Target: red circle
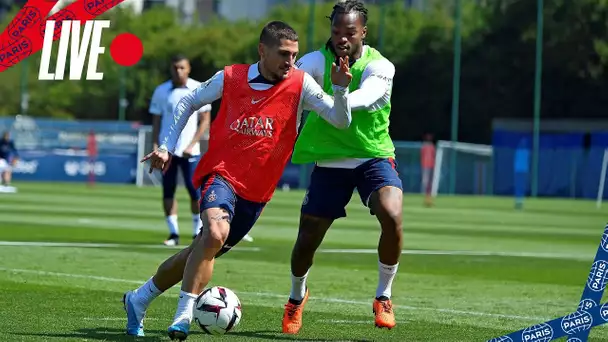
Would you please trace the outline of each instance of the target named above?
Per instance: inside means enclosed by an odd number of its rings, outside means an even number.
[[[133,34],[129,33],[122,33],[115,37],[110,45],[110,54],[116,63],[122,66],[133,66],[140,60],[143,54],[143,44],[139,38]]]

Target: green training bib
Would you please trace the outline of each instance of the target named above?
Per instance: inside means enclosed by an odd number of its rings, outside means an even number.
[[[395,157],[395,148],[389,134],[389,118],[391,110],[390,100],[385,106],[376,111],[362,110],[352,111],[352,122],[348,129],[340,129],[336,128],[322,118],[315,112],[310,112],[296,143],[292,158],[292,163],[297,164],[311,163],[326,160],[350,158],[384,158]],[[368,46],[361,57],[353,65],[349,70],[353,76],[348,92],[353,93],[359,87],[364,70],[370,62],[384,58],[377,50]],[[330,95],[333,95],[331,76],[331,67],[335,59],[334,55],[327,46],[320,50],[325,58],[325,68],[323,90]]]

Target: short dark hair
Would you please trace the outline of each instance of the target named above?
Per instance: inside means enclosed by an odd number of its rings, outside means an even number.
[[[171,63],[175,63],[179,62],[183,60],[189,61],[189,59],[183,54],[175,54],[177,55],[173,55],[171,59]]]
[[[291,26],[284,22],[280,21],[272,21],[265,25],[261,32],[259,41],[263,44],[269,46],[274,46],[279,45],[281,40],[284,39],[294,41],[298,41],[298,36],[295,30]]]
[[[340,14],[357,13],[362,19],[364,26],[367,25],[368,11],[363,2],[359,0],[347,0],[338,2],[334,6],[331,15],[328,17],[331,23],[336,15]]]

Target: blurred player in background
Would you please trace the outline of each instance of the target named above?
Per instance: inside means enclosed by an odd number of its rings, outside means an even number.
[[[19,156],[16,148],[15,147],[14,143],[10,138],[10,131],[4,132],[0,141],[0,165],[1,185],[4,191],[14,187],[11,187],[12,171],[12,167],[17,163]]]
[[[297,33],[286,23],[275,21],[266,25],[261,32],[258,49],[260,59],[259,63],[227,66],[181,100],[177,106],[170,127],[163,129],[160,147],[145,157],[143,161],[150,159],[152,168],[166,169],[171,163],[178,139],[190,116],[196,109],[222,98],[220,110],[211,127],[209,147],[197,167],[194,177],[194,186],[202,188],[200,207],[203,229],[191,245],[168,259],[158,268],[157,273],[138,289],[126,293],[123,299],[127,313],[127,334],[142,336],[145,312],[153,299],[182,280],[180,296],[176,312],[168,333],[170,338],[184,340],[188,336],[195,300],[211,279],[216,258],[229,251],[251,229],[274,192],[291,155],[298,133],[303,110],[312,110],[338,130],[350,126],[351,118],[348,96],[348,86],[352,77],[349,72],[348,57],[340,60],[339,68],[334,64],[331,70],[331,80],[334,99],[326,94],[310,75],[294,68],[294,63],[299,50]]]
[[[430,134],[426,134],[420,151],[421,155],[421,167],[422,171],[421,188],[421,192],[425,195],[425,199],[424,204],[427,206],[432,206],[432,198],[431,194],[432,186],[432,182],[431,182],[435,165],[435,146],[433,140],[433,136]]]
[[[334,220],[346,216],[345,207],[349,202],[356,187],[362,202],[380,222],[381,234],[378,248],[379,256],[379,278],[373,305],[376,326],[390,328],[396,325],[390,297],[393,280],[397,271],[402,247],[402,183],[396,170],[394,147],[389,132],[390,100],[395,69],[393,64],[373,48],[364,43],[367,31],[367,10],[361,1],[347,0],[336,4],[329,18],[331,23],[331,37],[323,48],[305,55],[298,61],[297,66],[311,75],[327,92],[331,91],[329,79],[330,67],[337,58],[349,56],[353,78],[349,97],[353,113],[351,126],[345,130],[338,130],[327,124],[316,113],[310,112],[295,147],[292,162],[296,164],[315,163],[309,186],[302,205],[298,237],[291,255],[292,289],[283,316],[283,333],[296,334],[302,326],[302,312],[308,297],[306,281],[316,251]]]
[[[180,168],[184,182],[190,197],[190,206],[192,214],[193,232],[191,236],[195,237],[199,232],[201,225],[198,202],[199,198],[199,193],[192,183],[193,172],[200,158],[200,138],[209,127],[211,119],[210,114],[212,108],[209,103],[191,116],[179,137],[170,167],[163,175],[163,207],[169,231],[169,236],[163,243],[168,246],[174,246],[179,244],[180,233],[178,223],[178,208],[175,196],[178,178],[178,172]],[[149,111],[153,118],[153,148],[157,149],[159,145],[160,131],[172,125],[173,111],[183,96],[198,87],[201,83],[189,77],[191,67],[188,59],[182,55],[172,57],[171,66],[171,79],[163,83],[156,88],[152,97]]]
[[[515,206],[516,209],[523,209],[524,200],[526,192],[530,162],[530,149],[528,139],[524,138],[518,143],[514,158],[514,184]]]

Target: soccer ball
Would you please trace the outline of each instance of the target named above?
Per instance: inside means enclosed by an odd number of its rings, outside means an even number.
[[[207,289],[200,294],[196,300],[193,315],[194,320],[205,333],[213,335],[223,335],[238,325],[242,316],[240,300],[233,291],[224,287],[216,286]]]

